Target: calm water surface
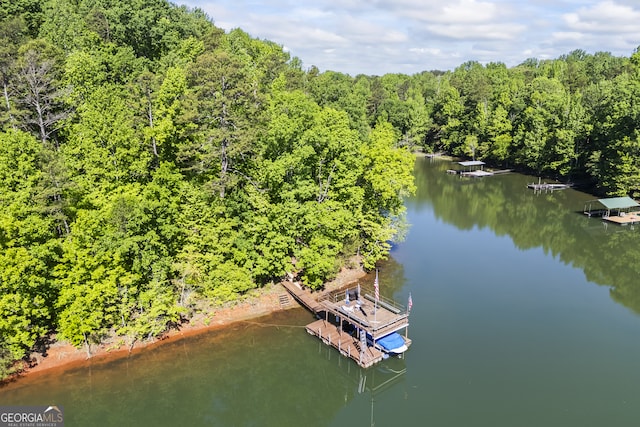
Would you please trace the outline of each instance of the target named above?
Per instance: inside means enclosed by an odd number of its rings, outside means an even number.
[[[228,329],[182,340],[119,361],[26,378],[0,389],[0,404],[41,405],[57,404],[64,407],[66,426],[370,426],[633,426],[640,421],[640,258],[639,231],[630,226],[608,225],[580,213],[591,196],[572,190],[536,194],[525,186],[538,178],[513,174],[469,180],[444,173],[453,166],[448,161],[416,160],[417,196],[408,201],[408,219],[411,225],[405,241],[393,248],[391,259],[380,265],[381,293],[406,303],[409,292],[414,300],[409,335],[414,341],[404,360],[392,359],[365,371],[306,333],[302,327],[313,319],[304,309],[291,310]]]

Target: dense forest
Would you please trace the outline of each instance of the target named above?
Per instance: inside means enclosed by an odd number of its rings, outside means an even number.
[[[158,0],[0,0],[0,77],[3,85],[0,112],[0,372],[52,334],[85,349],[114,334],[130,343],[154,337],[197,312],[239,297],[291,274],[310,287],[318,288],[356,255],[366,270],[388,254],[391,243],[405,232],[403,198],[414,192],[412,151],[439,151],[589,185],[596,193],[633,196],[640,188],[640,51],[627,58],[575,51],[554,60],[528,60],[516,67],[468,62],[452,71],[427,71],[411,76],[399,74],[351,76],[304,65],[273,42],[252,38],[242,30],[222,31],[201,11]]]
[[[292,275],[311,287],[318,288],[347,262],[357,262],[369,269],[389,252],[390,243],[404,231],[403,198],[413,192],[413,153],[397,144],[399,136],[391,124],[383,120],[354,122],[346,110],[318,102],[310,88],[324,85],[310,82],[318,76],[302,71],[301,62],[273,43],[254,39],[240,29],[225,33],[199,10],[190,10],[161,0],[3,1],[0,13],[0,69],[3,95],[0,110],[0,357],[3,370],[54,335],[90,352],[92,345],[117,335],[126,344],[154,337],[201,311],[211,312],[217,305],[232,302],[251,291]]]

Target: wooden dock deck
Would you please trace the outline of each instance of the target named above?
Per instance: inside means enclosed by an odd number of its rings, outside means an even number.
[[[535,191],[552,191],[566,189],[573,187],[571,184],[551,183],[539,183],[537,184],[533,183],[527,185],[527,188],[532,189]]]
[[[479,170],[469,171],[452,169],[448,169],[446,172],[450,174],[458,175],[466,177],[473,177],[477,178],[497,175],[511,173],[512,171],[511,169],[497,170]]]
[[[483,170],[475,170],[473,171],[462,171],[461,170],[460,175],[467,177],[474,177],[476,178],[490,176],[491,176],[495,175],[491,172]]]
[[[382,297],[376,302],[373,296],[375,291],[363,288],[357,301],[346,301],[346,293],[354,289],[335,291],[324,295],[319,301],[323,311],[331,314],[337,318],[344,319],[358,328],[364,330],[376,340],[391,333],[408,327],[408,314],[405,307],[389,299]]]
[[[449,174],[453,174],[462,176],[471,177],[478,177],[491,176],[495,173],[491,172],[482,170],[467,171],[463,170],[448,169],[446,172]]]
[[[634,212],[630,213],[624,213],[617,215],[602,216],[603,220],[621,225],[625,225],[629,224],[633,225],[640,222],[640,212]]]
[[[381,351],[374,347],[365,345],[364,348],[358,338],[353,336],[342,330],[340,325],[334,324],[323,319],[320,319],[306,326],[307,332],[320,338],[324,343],[333,347],[339,351],[343,356],[351,358],[361,366],[365,368],[369,367],[383,360],[384,355]]]

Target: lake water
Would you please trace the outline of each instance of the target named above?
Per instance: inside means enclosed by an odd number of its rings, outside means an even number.
[[[571,189],[537,194],[525,186],[538,178],[512,174],[475,179],[446,174],[451,162],[421,158],[416,161],[417,195],[407,202],[410,227],[405,240],[393,248],[391,259],[380,264],[380,293],[406,303],[410,292],[413,300],[409,331],[413,344],[403,359],[390,359],[365,371],[305,332],[304,325],[314,319],[304,309],[295,309],[170,344],[117,361],[25,378],[0,389],[0,405],[63,405],[66,426],[498,426],[636,426],[640,419],[640,240],[638,227],[609,225],[581,213],[585,203],[593,197]],[[368,285],[374,280],[371,275],[361,281]]]

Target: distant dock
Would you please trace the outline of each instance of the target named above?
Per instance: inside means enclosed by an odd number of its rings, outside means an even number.
[[[595,216],[600,216],[605,221],[622,225],[640,223],[640,203],[629,197],[612,197],[593,200],[585,203],[584,214],[590,217]]]
[[[571,184],[551,183],[541,183],[537,184],[533,183],[526,186],[529,188],[538,191],[549,191],[560,190],[570,188],[573,186]]]
[[[484,170],[485,163],[481,161],[462,161],[457,163],[464,169],[448,169],[446,172],[449,174],[455,174],[460,175],[466,177],[472,177],[477,178],[490,176],[512,172],[511,169],[500,170],[496,170],[490,171]]]

